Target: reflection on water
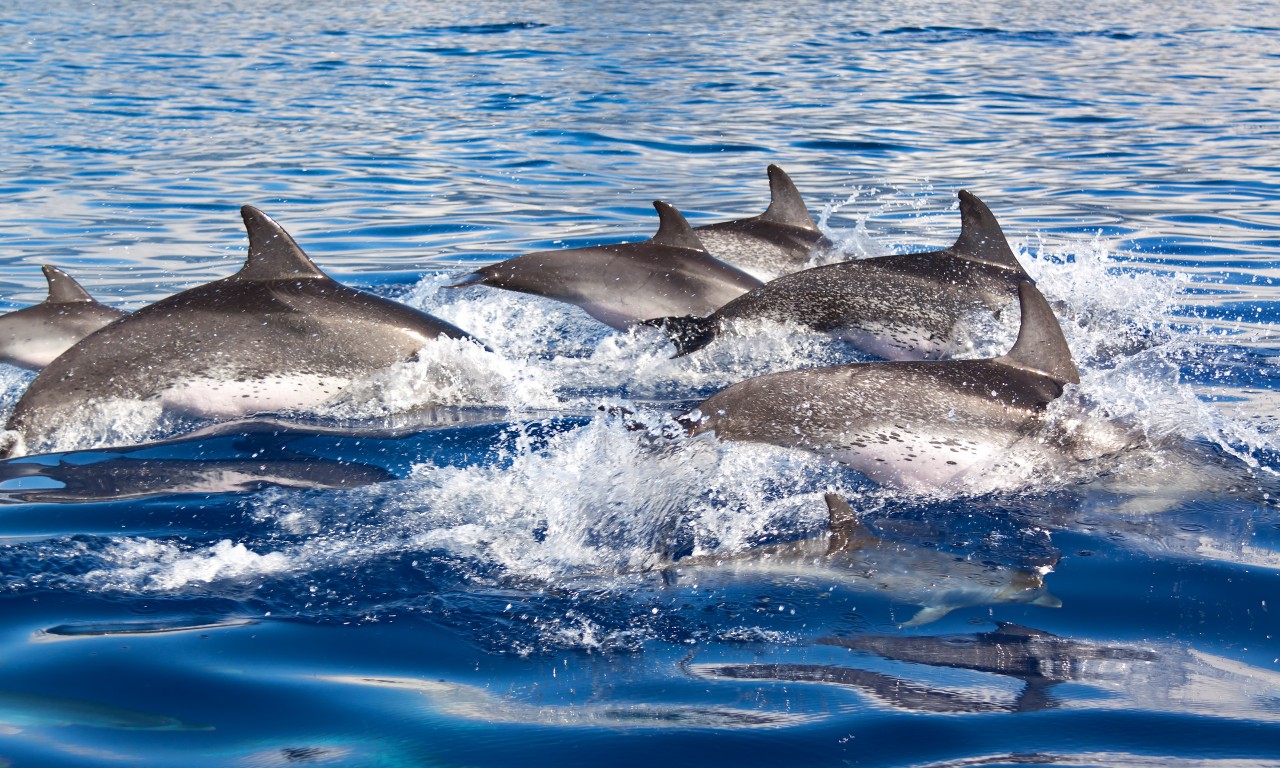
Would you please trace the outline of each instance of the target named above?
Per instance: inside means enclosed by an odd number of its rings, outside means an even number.
[[[532,705],[503,700],[490,692],[463,684],[419,679],[332,676],[321,679],[334,683],[406,690],[421,694],[432,708],[449,717],[483,721],[577,727],[738,729],[745,728],[772,728],[799,725],[813,718],[796,714],[644,703],[630,704],[617,703],[570,706]]]
[[[694,665],[695,673],[711,678],[830,684],[856,688],[882,703],[905,710],[952,714],[1003,712],[1033,712],[1054,708],[1149,710],[1280,722],[1274,699],[1280,684],[1279,673],[1175,645],[1157,644],[1137,646],[1072,640],[1016,624],[1002,623],[996,631],[967,635],[912,636],[866,635],[821,638],[818,642],[860,652],[851,665],[787,664]],[[961,681],[943,677],[937,685],[920,666],[981,673]],[[908,664],[889,671],[856,667],[863,655]],[[1022,685],[1011,693],[997,678],[1017,679]],[[1093,692],[1055,688],[1068,682],[1090,687]]]

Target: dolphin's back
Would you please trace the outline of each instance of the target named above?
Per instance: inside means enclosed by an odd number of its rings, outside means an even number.
[[[43,368],[81,339],[121,317],[129,312],[104,305],[96,301],[70,276],[54,267],[45,264],[42,268],[50,289],[45,302],[0,316],[0,362],[35,370]]]
[[[767,210],[759,216],[702,226],[693,230],[712,254],[759,277],[770,278],[805,268],[815,250],[832,246],[814,222],[801,195],[787,174],[778,166],[768,166],[771,197]]]
[[[660,229],[651,239],[641,242],[531,253],[481,268],[458,285],[484,285],[541,296],[579,306],[595,318],[619,330],[640,321],[669,315],[706,314],[762,283],[741,270],[711,256],[676,209],[660,201],[654,203],[660,215]]]
[[[795,323],[822,332],[840,335],[865,352],[890,360],[927,360],[951,355],[964,337],[963,325],[979,312],[996,313],[1016,299],[1018,284],[1030,279],[1016,259],[991,211],[974,195],[961,190],[961,233],[954,245],[939,251],[892,255],[826,265],[784,275],[729,302],[704,318],[671,318],[655,324],[666,328],[680,354],[687,354],[711,342],[731,321],[760,319]]]
[[[51,363],[33,381],[15,407],[8,424],[31,449],[88,403],[116,400],[159,400],[164,407],[220,418],[306,406],[327,400],[354,378],[411,358],[426,342],[437,337],[466,338],[464,331],[429,315],[391,301],[340,285],[315,268],[283,229],[254,208],[243,211],[250,236],[250,256],[240,273],[160,300],[88,336]]]

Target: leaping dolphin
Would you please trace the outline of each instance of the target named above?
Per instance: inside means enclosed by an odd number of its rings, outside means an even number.
[[[842,336],[863,351],[890,360],[935,359],[953,352],[958,328],[975,312],[996,312],[1015,301],[1019,282],[1031,280],[1014,255],[994,215],[978,197],[960,190],[961,232],[953,246],[940,251],[884,256],[827,265],[785,275],[739,297],[706,316],[669,317],[645,323],[665,329],[677,348],[677,356],[688,354],[712,342],[732,320],[759,319],[793,323]]]
[[[710,253],[722,260],[739,267],[756,277],[768,279],[803,269],[809,262],[813,251],[833,246],[816,226],[798,190],[787,174],[778,165],[769,165],[767,169],[770,183],[771,201],[765,212],[758,216],[696,227],[694,232]]]
[[[64,272],[50,265],[43,265],[42,269],[48,283],[48,297],[44,302],[0,316],[0,362],[39,371],[82,338],[129,313],[97,302],[73,279]]]
[[[1066,384],[1079,382],[1079,375],[1059,325],[1044,297],[1030,282],[1020,283],[1021,327],[1015,346],[1004,356],[980,360],[862,363],[768,374],[737,383],[708,398],[689,415],[692,435],[711,431],[722,439],[751,441],[804,449],[830,456],[875,481],[909,489],[935,489],[1004,454],[1017,440],[1034,432],[1042,423],[1045,406],[1061,395]]]
[[[648,241],[530,253],[479,269],[452,286],[485,285],[546,297],[579,306],[596,319],[616,329],[623,329],[639,321],[671,315],[705,314],[763,283],[745,272],[713,257],[677,209],[663,202],[654,201],[661,222],[657,233]]]
[[[249,235],[249,254],[243,269],[230,277],[190,289],[149,305],[85,338],[50,364],[34,379],[9,418],[7,456],[44,449],[62,426],[84,420],[89,409],[104,402],[157,400],[165,410],[212,418],[233,418],[250,414],[313,406],[333,397],[354,380],[414,356],[425,343],[439,337],[469,339],[464,331],[418,310],[341,285],[323,273],[276,222],[254,207],[240,209]]]

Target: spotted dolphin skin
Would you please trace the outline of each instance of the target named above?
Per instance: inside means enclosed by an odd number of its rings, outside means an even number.
[[[1044,406],[1061,395],[1066,384],[1079,382],[1079,375],[1059,325],[1043,296],[1029,281],[1020,284],[1021,328],[1014,347],[1002,357],[977,360],[863,363],[767,374],[730,386],[703,402],[690,416],[692,434],[713,432],[722,439],[751,441],[809,450],[839,460],[875,481],[913,490],[932,490],[1002,457],[1012,445],[1042,426]]]
[[[761,284],[760,280],[712,256],[677,209],[660,201],[654,203],[660,218],[659,231],[648,241],[531,253],[481,268],[453,286],[485,285],[549,298],[579,306],[596,319],[616,329],[623,329],[639,321],[671,315],[706,314]]]
[[[996,218],[981,200],[967,191],[960,191],[961,234],[950,248],[934,252],[894,255],[831,264],[782,276],[741,296],[705,316],[671,317],[645,323],[664,328],[677,348],[677,357],[694,351],[713,341],[731,321],[761,319],[792,323],[841,336],[865,352],[890,360],[932,360],[954,352],[961,326],[977,312],[997,312],[1015,301],[1019,282],[1031,280],[1011,250]]]
[[[798,190],[788,175],[779,166],[771,165],[767,169],[770,183],[771,203],[763,214],[754,217],[695,227],[694,232],[707,249],[719,259],[739,267],[756,277],[768,279],[803,269],[809,262],[813,253],[833,245],[816,226]]]
[[[244,267],[234,275],[163,299],[83,339],[43,370],[15,406],[7,426],[8,455],[46,449],[61,428],[88,418],[96,407],[116,401],[156,401],[166,411],[219,419],[312,406],[328,400],[354,380],[414,356],[425,343],[438,337],[469,338],[463,331],[420,311],[341,285],[324,274],[277,223],[255,208],[246,205],[241,212],[249,235],[249,253]]]
[[[49,293],[45,302],[0,316],[0,362],[39,371],[82,338],[129,313],[97,302],[70,276],[53,266],[44,265],[42,269],[48,283]]]

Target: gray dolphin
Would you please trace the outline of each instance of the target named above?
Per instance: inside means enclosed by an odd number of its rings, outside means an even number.
[[[767,374],[733,385],[710,397],[689,415],[692,434],[711,432],[724,439],[752,441],[805,449],[833,457],[876,481],[910,489],[935,488],[1005,453],[1015,442],[1039,428],[1045,406],[1061,394],[1065,384],[1079,382],[1079,375],[1057,321],[1042,294],[1028,281],[1020,284],[1021,327],[1015,346],[1002,357],[978,360],[864,363]]]
[[[18,402],[8,422],[10,456],[43,448],[62,426],[85,419],[93,407],[114,400],[157,400],[165,410],[212,418],[233,418],[249,414],[312,406],[331,398],[353,380],[412,357],[425,343],[438,337],[469,338],[464,331],[415,309],[341,285],[324,274],[277,223],[252,206],[241,208],[250,241],[247,262],[237,274],[163,299],[83,339],[43,370]]]
[[[711,256],[679,211],[664,202],[654,201],[660,220],[658,232],[648,241],[531,253],[481,268],[452,286],[485,285],[542,296],[579,306],[596,319],[618,330],[643,320],[673,315],[705,314],[763,283],[745,272]]]
[[[38,371],[87,335],[130,313],[98,303],[74,280],[64,272],[50,265],[43,265],[42,269],[48,283],[49,293],[44,302],[0,316],[0,362]]]
[[[891,360],[935,359],[953,352],[958,327],[975,312],[997,312],[1015,300],[1019,283],[1031,279],[1018,262],[993,214],[983,202],[967,191],[960,191],[961,235],[951,247],[938,251],[887,256],[836,263],[785,275],[739,297],[706,316],[669,317],[645,323],[665,329],[677,348],[677,356],[687,354],[709,344],[731,320],[760,319],[793,323],[842,336],[863,351]]]
[[[684,558],[661,566],[670,574],[710,565],[719,573],[797,576],[801,574],[815,582],[833,583],[883,594],[921,606],[919,611],[901,626],[912,627],[934,622],[956,609],[1010,603],[1060,607],[1062,601],[1047,591],[1044,576],[1058,559],[1030,567],[1000,567],[933,548],[883,538],[872,531],[842,497],[828,492],[824,497],[828,511],[828,534],[759,547],[738,555],[714,554]],[[714,576],[700,571],[695,578],[700,584]]]
[[[396,477],[382,467],[313,456],[229,459],[132,458],[122,456],[84,464],[64,460],[53,466],[15,462],[0,463],[0,482],[29,478],[39,478],[57,483],[59,487],[34,487],[0,491],[0,499],[7,497],[29,502],[87,502],[144,498],[159,495],[200,494],[206,495],[255,491],[265,487],[342,489],[389,481]]]
[[[755,276],[766,279],[803,269],[809,262],[813,251],[834,246],[816,226],[799,192],[787,174],[777,165],[769,165],[767,169],[770,183],[771,201],[765,212],[758,216],[696,227],[694,232],[710,253],[722,260],[739,267]]]

